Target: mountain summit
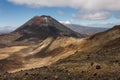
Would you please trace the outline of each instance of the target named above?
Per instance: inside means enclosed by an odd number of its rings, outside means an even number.
[[[16,32],[20,34],[22,34],[22,36],[17,40],[22,40],[26,38],[28,39],[29,38],[35,38],[44,39],[48,37],[53,37],[55,38],[59,36],[63,36],[74,37],[78,38],[83,36],[79,34],[80,33],[75,32],[70,29],[66,27],[62,24],[58,22],[58,21],[53,18],[49,16],[44,15],[42,16],[36,16],[34,17],[23,25],[14,31],[16,34]]]
[[[62,24],[58,22],[58,21],[51,17],[49,16],[44,15],[40,16],[36,16],[31,19],[21,26],[14,31],[10,33],[6,34],[4,34],[0,35],[1,41],[0,39],[0,44],[4,44],[8,45],[9,43],[12,44],[14,43],[15,45],[16,43],[21,45],[22,44],[26,44],[32,42],[33,42],[33,43],[42,41],[49,37],[55,38],[60,37],[69,37],[80,38],[85,36],[86,35],[81,35],[81,34],[74,31],[73,31]]]

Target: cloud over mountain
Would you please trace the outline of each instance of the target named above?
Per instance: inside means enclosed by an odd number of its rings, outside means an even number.
[[[69,0],[69,2],[65,0],[50,0],[52,1],[46,0],[8,0],[8,1],[13,3],[16,4],[22,5],[26,5],[30,7],[38,7],[36,8],[41,7],[68,7],[76,9],[80,12],[82,11],[83,13],[83,17],[81,18],[80,16],[77,18],[84,19],[89,19],[94,20],[98,19],[96,20],[101,19],[107,19],[109,16],[110,18],[109,14],[113,14],[114,16],[114,13],[112,12],[119,11],[120,11],[120,0],[115,0],[117,1],[113,0],[76,0],[78,1],[73,0]],[[76,16],[78,15],[77,13]],[[85,15],[88,14],[87,16]],[[87,17],[84,17],[85,16]]]

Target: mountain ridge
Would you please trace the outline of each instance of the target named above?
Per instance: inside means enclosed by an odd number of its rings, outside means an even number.
[[[84,26],[76,24],[63,24],[66,26],[71,29],[75,31],[83,34],[92,35],[96,33],[104,31],[110,28],[106,28],[92,27]]]
[[[14,80],[17,76],[18,80],[19,80],[24,78],[28,80],[31,79],[38,80],[43,80],[45,79],[52,80],[56,79],[63,80],[67,79],[72,80],[80,80],[78,79],[85,80],[110,80],[108,79],[115,80],[119,80],[120,78],[120,71],[119,73],[120,67],[120,48],[119,43],[120,45],[119,39],[120,41],[120,25],[118,25],[106,31],[98,33],[85,39],[85,42],[81,50],[81,48],[76,51],[75,54],[73,54],[67,57],[68,58],[61,59],[55,63],[49,66],[45,66],[45,67],[28,70],[15,73],[11,74],[6,74],[6,77],[2,77],[4,78],[2,79],[9,78],[12,80]],[[105,42],[104,40],[100,40],[104,38],[105,38]],[[95,38],[98,36],[100,38]]]

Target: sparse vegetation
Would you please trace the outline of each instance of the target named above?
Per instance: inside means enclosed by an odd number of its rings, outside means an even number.
[[[10,52],[5,54],[13,54],[0,60],[0,67],[1,71],[0,76],[0,80],[119,80],[120,78],[120,26],[117,26],[107,31],[99,33],[85,39],[70,38],[71,35],[65,37],[66,35],[63,36],[63,34],[55,38],[47,38],[38,44],[35,44],[26,48],[21,48],[17,49],[13,48],[15,47],[1,48],[8,51]],[[9,73],[5,72],[8,71],[15,68],[19,69],[13,73]],[[55,23],[54,25],[62,26],[62,25],[53,20]],[[15,31],[20,31],[24,29],[24,27],[20,28]],[[22,35],[22,40],[20,37],[19,40],[24,42],[24,37]],[[37,21],[41,20],[41,18],[37,17]],[[53,26],[51,30],[56,32],[56,29],[53,29]],[[15,49],[12,52],[8,49]],[[29,37],[30,37],[34,35],[29,35]],[[68,28],[65,28],[65,32],[66,30]],[[41,36],[47,36],[45,35],[47,34],[43,35]],[[41,22],[44,23],[44,22],[45,21]],[[72,36],[73,38],[73,33]],[[38,34],[37,37],[39,36]],[[28,42],[29,44],[29,39]]]

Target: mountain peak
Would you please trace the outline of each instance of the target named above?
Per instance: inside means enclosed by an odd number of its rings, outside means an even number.
[[[41,15],[43,16],[37,16],[33,17],[29,22],[28,20],[28,24],[31,23],[37,24],[39,25],[44,23],[44,24],[49,22],[51,17],[46,15]],[[38,24],[38,23],[39,23],[40,24]]]
[[[50,18],[52,16],[46,15],[42,15],[40,16],[34,16],[34,18],[37,17],[42,18],[40,17],[44,18],[45,17]]]
[[[52,16],[46,15],[41,15],[41,17],[46,17],[50,18]]]
[[[26,38],[26,34],[29,38],[35,38],[44,39],[48,37],[57,37],[64,36],[75,37],[79,38],[77,37],[83,37],[82,35],[78,33],[73,31],[62,24],[58,22],[58,21],[51,17],[46,15],[41,15],[43,16],[36,16],[31,19],[23,25],[14,31],[15,32],[16,32],[22,35],[23,36],[22,39]]]
[[[37,16],[33,17],[34,20],[38,20],[51,18],[51,16],[43,15],[41,16]]]

